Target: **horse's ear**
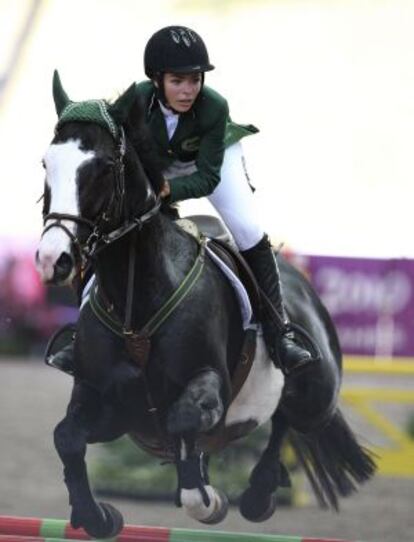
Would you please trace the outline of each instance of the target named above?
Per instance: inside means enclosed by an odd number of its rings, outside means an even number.
[[[59,117],[63,110],[70,101],[67,95],[62,86],[59,75],[57,70],[55,70],[53,76],[53,96],[55,104],[56,111]]]
[[[135,82],[122,94],[118,97],[116,101],[108,106],[108,110],[111,115],[117,123],[121,125],[125,123],[128,117],[130,111],[137,98]]]

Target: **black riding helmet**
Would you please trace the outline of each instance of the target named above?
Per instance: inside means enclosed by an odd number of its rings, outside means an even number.
[[[214,66],[210,63],[207,49],[201,37],[194,31],[186,27],[180,26],[168,26],[158,31],[149,39],[144,52],[144,69],[147,76],[152,79],[158,74],[167,73],[203,73],[214,69]]]
[[[207,49],[201,37],[194,31],[186,27],[180,26],[170,26],[161,29],[151,36],[147,44],[144,53],[144,69],[147,76],[151,79],[157,81],[156,92],[156,97],[165,105],[169,107],[165,95],[163,77],[164,73],[202,73],[202,85],[204,82],[204,72],[213,70],[214,66],[210,63]]]

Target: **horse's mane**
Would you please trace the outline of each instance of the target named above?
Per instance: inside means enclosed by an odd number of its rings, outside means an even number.
[[[129,111],[127,118],[123,125],[127,139],[130,143],[137,154],[147,176],[156,194],[159,193],[164,183],[164,178],[159,163],[159,159],[153,139],[149,129],[145,123],[145,112],[141,100],[137,97]]]

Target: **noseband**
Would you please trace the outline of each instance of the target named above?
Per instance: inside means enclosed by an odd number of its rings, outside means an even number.
[[[119,239],[135,228],[140,228],[159,211],[162,202],[158,196],[153,207],[142,215],[124,223],[119,227],[108,233],[104,233],[104,229],[110,222],[119,223],[126,205],[125,194],[125,172],[124,159],[126,151],[126,140],[124,130],[120,126],[120,140],[117,149],[117,155],[113,163],[114,171],[114,188],[107,206],[94,222],[83,217],[66,213],[60,213],[54,212],[43,215],[44,228],[42,232],[41,237],[52,228],[60,228],[69,237],[75,250],[76,258],[82,270],[86,263],[105,247]],[[90,234],[86,241],[82,244],[77,236],[73,234],[63,221],[67,221],[88,227]],[[46,226],[49,220],[54,221]]]

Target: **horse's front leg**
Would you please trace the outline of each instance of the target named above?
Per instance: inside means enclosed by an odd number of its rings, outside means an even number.
[[[85,458],[88,439],[96,426],[101,414],[101,404],[98,392],[81,384],[75,384],[72,395],[65,418],[56,427],[54,433],[55,447],[64,466],[64,480],[67,486],[69,494],[69,502],[72,508],[71,523],[74,528],[83,527],[89,535],[95,538],[109,538],[117,535],[122,528],[123,522],[121,514],[109,504],[96,502],[92,494],[89,483]]]
[[[223,520],[228,513],[228,501],[225,495],[211,486],[209,482],[207,469],[208,465],[207,457],[196,448],[197,436],[210,430],[218,423],[224,412],[224,407],[221,395],[222,383],[220,375],[214,370],[205,370],[191,380],[181,397],[173,406],[169,413],[168,420],[168,433],[174,437],[178,483],[176,502],[177,506],[183,506],[190,517],[207,524],[214,524]]]

